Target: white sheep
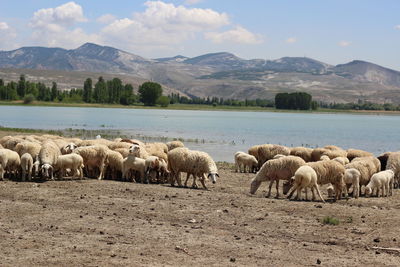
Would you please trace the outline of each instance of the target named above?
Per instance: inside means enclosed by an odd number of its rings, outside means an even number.
[[[341,198],[341,194],[344,186],[345,186],[344,182],[344,178],[345,169],[343,165],[336,161],[331,160],[327,161],[308,162],[307,165],[314,169],[317,175],[317,181],[319,185],[322,185],[330,183],[334,186],[335,190],[336,199]]]
[[[82,180],[83,176],[83,168],[84,166],[83,161],[83,157],[75,153],[70,153],[72,154],[67,154],[58,156],[58,159],[56,164],[55,165],[55,170],[59,170],[59,177],[61,178],[65,176],[67,169],[71,170],[72,174],[72,179],[73,177],[74,179],[77,174]]]
[[[37,157],[35,156],[38,156],[41,149],[41,145],[38,143],[34,142],[24,141],[25,142],[18,143],[15,147],[15,151],[21,156],[26,153],[29,153],[33,159]]]
[[[351,185],[353,188],[353,197],[358,199],[360,190],[359,188],[360,186],[360,179],[361,175],[360,171],[354,168],[349,168],[345,170],[344,179],[344,181],[346,185],[344,188],[346,198],[348,195],[348,189]]]
[[[55,164],[57,163],[58,157],[61,153],[59,148],[53,141],[49,140],[43,143],[41,149],[39,153],[39,160],[41,165],[40,169],[44,178],[49,178],[53,180],[54,179],[53,174]]]
[[[255,193],[263,181],[270,181],[268,193],[266,197],[269,197],[271,193],[271,189],[274,181],[276,181],[276,192],[277,190],[276,198],[280,197],[279,196],[279,180],[288,180],[294,175],[298,168],[306,164],[302,158],[295,156],[288,156],[277,159],[273,159],[266,162],[262,166],[251,183],[250,190],[251,195]]]
[[[329,161],[330,160],[329,156],[325,155],[322,155],[319,160],[322,161]]]
[[[65,145],[61,148],[61,154],[63,155],[70,154],[78,147],[75,143],[71,142]]]
[[[294,179],[294,183],[291,189],[290,188],[291,192],[288,194],[287,198],[290,199],[295,191],[297,189],[297,193],[295,199],[300,199],[301,201],[301,191],[302,189],[306,189],[306,199],[308,198],[307,195],[307,188],[311,188],[312,193],[313,197],[312,200],[315,200],[314,188],[316,190],[319,197],[322,201],[323,202],[325,202],[321,195],[318,185],[317,180],[317,175],[314,169],[309,166],[302,166],[295,172]]]
[[[33,160],[32,156],[28,153],[24,153],[21,157],[20,159],[21,163],[22,175],[22,181],[25,181],[26,176],[28,179],[28,181],[30,181],[32,176]]]
[[[380,171],[380,162],[377,158],[369,156],[370,157],[358,157],[353,159],[350,163],[345,165],[345,168],[348,169],[354,168],[360,172],[359,183],[359,190],[358,188],[359,193],[357,193],[353,191],[353,195],[358,196],[359,196],[361,191],[361,188],[364,184],[364,186],[368,184],[372,175]]]
[[[123,156],[118,152],[111,150],[107,150],[107,154],[106,169],[106,173],[111,176],[111,179],[116,180],[119,174],[122,174],[122,168]]]
[[[85,146],[76,148],[73,152],[82,156],[86,172],[88,175],[93,177],[95,175],[92,175],[95,170],[99,170],[98,180],[101,180],[104,176],[104,169],[107,158],[107,155],[108,147],[103,145],[94,145],[90,146]]]
[[[300,147],[295,147],[290,149],[290,155],[301,157],[303,159],[307,162],[310,162],[312,159],[312,154],[313,150],[312,148]]]
[[[346,157],[338,157],[331,159],[334,160],[342,164],[343,165],[345,165],[349,163],[349,159]]]
[[[382,197],[386,196],[386,198],[389,194],[391,186],[394,176],[394,172],[391,170],[386,170],[374,174],[371,178],[369,183],[367,184],[365,188],[365,192],[366,196],[370,196],[375,190],[376,192],[376,196],[379,197],[381,192]]]
[[[166,143],[168,150],[169,151],[170,151],[176,148],[180,147],[184,147],[184,145],[181,141],[177,141],[178,140],[169,142]]]
[[[140,153],[141,147],[137,145],[132,145],[130,149],[130,153],[127,158],[124,158],[122,164],[122,176],[124,180],[128,180],[128,175],[130,171],[136,171],[139,173],[140,177],[139,177],[142,182],[146,181],[145,180],[145,160],[137,156],[141,154]]]
[[[238,151],[240,152],[236,152],[234,156],[235,164],[235,169],[237,173],[239,168],[239,172],[241,172],[242,171],[241,168],[243,165],[243,172],[246,172],[246,169],[247,167],[249,172],[254,172],[258,165],[258,163],[257,159],[253,156],[244,152]]]
[[[217,166],[211,157],[207,153],[199,151],[192,150],[182,147],[176,148],[169,152],[168,153],[168,168],[171,173],[171,186],[174,186],[176,180],[178,182],[178,186],[183,186],[180,177],[180,172],[185,172],[190,175],[191,173],[194,178],[193,184],[196,185],[196,178],[200,178],[200,182],[202,183],[204,189],[207,189],[205,182],[206,179],[205,174],[208,174],[208,178],[213,182],[211,183],[216,183],[217,177],[219,177]]]
[[[270,159],[273,159],[274,156],[278,154],[285,155],[290,155],[290,149],[284,146],[273,144],[263,144],[265,145],[260,145],[257,152],[258,156],[257,160],[258,160],[260,166]]]
[[[18,174],[18,170],[20,169],[20,157],[17,152],[13,151],[9,149],[0,149],[0,180],[4,180],[4,173],[7,171],[10,176],[13,175],[15,179],[16,178]]]

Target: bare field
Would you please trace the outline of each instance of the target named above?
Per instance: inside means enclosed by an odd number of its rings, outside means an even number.
[[[215,185],[209,184],[209,191],[170,187],[169,185],[147,185],[106,180],[50,181],[41,183],[6,181],[0,182],[0,238],[2,266],[54,265],[71,266],[102,266],[106,265],[155,266],[297,266],[301,265],[346,266],[400,266],[400,253],[374,249],[373,247],[399,247],[400,198],[397,189],[393,197],[341,200],[336,203],[326,203],[306,201],[289,201],[285,199],[267,199],[263,197],[266,184],[261,187],[255,196],[250,196],[248,192],[250,181],[255,174],[234,173],[228,165],[220,165],[221,177]],[[339,219],[339,225],[323,225],[322,220],[326,215]]]

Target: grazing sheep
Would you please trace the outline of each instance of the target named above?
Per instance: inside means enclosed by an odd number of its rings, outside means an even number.
[[[35,142],[23,141],[25,142],[18,143],[15,147],[15,151],[21,156],[26,153],[28,153],[30,154],[32,158],[36,158],[36,156],[38,156],[42,146],[39,144]]]
[[[41,149],[39,153],[39,159],[41,172],[43,177],[45,178],[49,178],[53,180],[54,180],[53,173],[55,164],[57,163],[58,157],[61,153],[59,148],[52,140],[48,140],[43,143]]]
[[[273,181],[276,181],[276,190],[277,192],[276,197],[279,198],[279,180],[289,180],[295,173],[298,168],[306,164],[302,158],[295,156],[288,156],[277,159],[270,160],[265,162],[251,183],[250,192],[251,194],[255,194],[261,183],[265,181],[270,181],[269,187],[269,191],[266,197],[270,197]]]
[[[341,194],[344,186],[344,182],[343,177],[344,177],[345,169],[343,165],[336,161],[331,160],[329,161],[308,162],[307,165],[314,169],[317,175],[318,183],[320,185],[322,185],[330,183],[334,186],[335,190],[336,199],[341,198]]]
[[[4,180],[4,173],[7,172],[11,177],[13,174],[14,178],[16,178],[18,174],[18,170],[20,169],[20,157],[17,152],[13,151],[9,149],[0,149],[0,180]]]
[[[146,183],[148,183],[149,179],[149,175],[151,171],[156,172],[154,173],[158,172],[160,164],[160,160],[158,157],[154,156],[149,156],[149,157],[145,159],[145,178],[144,178]]]
[[[258,165],[258,162],[256,158],[255,157],[244,152],[239,152],[236,152],[234,156],[235,164],[235,169],[237,173],[239,168],[239,172],[242,172],[241,168],[243,165],[243,172],[246,172],[246,169],[247,167],[249,172],[254,172]]]
[[[349,168],[345,170],[344,179],[344,181],[346,185],[344,188],[346,198],[348,195],[348,190],[352,185],[353,189],[353,196],[354,198],[358,198],[359,197],[360,187],[360,179],[361,175],[360,171],[354,168]]]
[[[311,161],[315,162],[320,160],[321,156],[326,152],[329,150],[325,148],[317,148],[313,149],[313,150],[311,154]]]
[[[267,161],[271,159],[273,159],[274,156],[278,154],[285,155],[290,155],[290,149],[284,146],[272,144],[267,144],[259,146],[258,150],[258,154],[259,158],[258,157],[259,164],[263,164]]]
[[[317,175],[314,169],[309,166],[302,166],[295,172],[294,179],[294,183],[291,189],[290,188],[291,192],[288,194],[287,198],[290,199],[295,191],[297,189],[297,193],[295,199],[300,199],[301,201],[301,191],[302,189],[306,189],[306,199],[308,199],[307,192],[307,188],[311,188],[313,197],[312,200],[315,200],[314,188],[316,190],[319,197],[322,201],[323,202],[325,202],[321,195],[318,185],[317,180]]]
[[[258,160],[259,160],[258,150],[261,145],[257,145],[250,147],[248,150],[248,154],[252,155],[253,156]]]
[[[119,152],[111,150],[107,150],[107,159],[105,169],[106,169],[105,173],[112,177],[111,178],[111,179],[116,180],[119,175],[121,174],[122,176],[122,169],[123,157]]]
[[[24,153],[21,157],[20,159],[22,172],[22,181],[25,181],[26,176],[29,182],[30,181],[32,176],[33,160],[32,156],[28,153]]]
[[[293,147],[295,148],[291,148],[290,155],[296,156],[300,157],[307,162],[310,162],[312,159],[312,153],[313,149],[304,147]]]
[[[393,183],[392,183],[394,176],[394,172],[391,170],[384,170],[386,171],[381,171],[372,175],[372,176],[369,183],[367,184],[365,188],[365,192],[366,196],[370,196],[376,189],[376,196],[378,197],[380,196],[380,192],[382,192],[382,197],[386,196],[386,198],[389,194],[390,188],[391,188]]]
[[[72,178],[75,178],[76,175],[79,175],[82,180],[83,176],[83,168],[84,166],[83,161],[83,157],[75,153],[70,153],[72,154],[59,155],[58,158],[57,162],[55,165],[55,170],[59,170],[59,176],[60,178],[64,177],[67,169],[70,169],[72,173]]]
[[[85,146],[76,148],[76,149],[72,152],[82,156],[86,172],[88,175],[93,177],[95,175],[91,175],[91,171],[94,170],[98,170],[99,174],[97,179],[100,180],[104,177],[104,168],[107,158],[107,153],[108,149],[109,148],[104,145],[94,145],[90,146]]]
[[[158,183],[166,183],[168,181],[169,175],[170,173],[168,169],[168,165],[166,161],[162,159],[160,159],[159,174]]]
[[[333,198],[335,195],[335,190],[334,186],[330,183],[329,183],[326,189],[327,189],[328,196],[329,198]]]
[[[345,165],[349,163],[349,159],[346,157],[336,157],[331,160],[334,160],[342,164],[343,165]]]
[[[373,154],[369,152],[363,150],[353,149],[348,149],[347,152],[347,159],[348,157],[349,161],[352,161],[354,158],[363,157],[373,156]]]
[[[204,189],[207,189],[205,182],[205,174],[208,173],[208,179],[209,177],[214,184],[216,181],[216,177],[219,177],[217,167],[215,163],[212,159],[207,153],[199,151],[191,150],[184,147],[180,147],[168,152],[168,168],[171,173],[171,186],[174,186],[176,180],[179,186],[183,186],[182,185],[180,177],[180,172],[185,172],[194,176],[194,180],[193,185],[196,184],[195,180],[198,176],[201,182]]]
[[[400,152],[392,152],[388,157],[386,168],[386,170],[392,170],[394,173],[394,182],[395,188],[399,188],[400,182]]]
[[[123,158],[122,169],[122,176],[124,180],[128,180],[128,174],[130,170],[136,171],[139,173],[140,177],[139,177],[142,182],[144,182],[145,174],[145,160],[137,156],[141,154],[140,153],[141,147],[138,145],[132,145],[130,149],[130,153],[127,158]]]
[[[354,168],[360,172],[359,181],[359,185],[358,189],[359,193],[355,192],[353,187],[353,195],[358,197],[360,194],[361,188],[364,184],[365,187],[369,182],[372,175],[380,171],[380,164],[379,160],[373,157],[360,157],[358,158],[354,158],[353,161],[348,164],[345,165],[345,168],[348,169]]]
[[[169,142],[166,143],[168,150],[169,151],[170,151],[176,148],[180,147],[184,147],[184,145],[181,141],[177,141],[178,140]]]

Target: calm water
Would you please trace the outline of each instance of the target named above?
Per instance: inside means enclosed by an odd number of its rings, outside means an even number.
[[[250,112],[158,110],[126,109],[77,108],[0,106],[0,125],[7,127],[47,129],[64,129],[68,128],[85,129],[121,129],[124,133],[133,135],[140,134],[150,136],[205,140],[205,143],[187,143],[188,147],[205,151],[211,154],[215,160],[233,162],[233,154],[237,151],[245,151],[254,144],[272,143],[290,146],[306,146],[315,147],[333,144],[345,148],[358,148],[372,152],[377,155],[382,152],[400,150],[400,116],[336,114],[310,114],[288,113]]]

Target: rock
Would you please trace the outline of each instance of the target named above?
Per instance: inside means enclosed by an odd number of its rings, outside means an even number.
[[[376,250],[375,254],[381,254],[381,252],[377,251]]]
[[[380,238],[379,237],[372,240],[375,242],[378,243],[380,242]]]
[[[321,260],[319,259],[318,258],[316,263],[319,264],[317,265],[321,264]]]
[[[315,208],[322,208],[322,205],[318,204],[319,205],[315,205]]]
[[[235,262],[237,260],[233,257],[231,257],[230,260],[230,262]]]
[[[194,219],[191,219],[187,221],[190,223],[194,223],[198,222]]]

